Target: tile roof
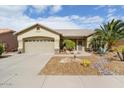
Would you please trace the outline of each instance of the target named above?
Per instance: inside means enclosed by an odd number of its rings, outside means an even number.
[[[18,32],[16,32],[16,35],[18,35],[23,32],[24,32],[29,29],[39,26],[42,28],[47,29],[47,30],[56,34],[60,35],[61,34],[56,31],[48,27],[38,23],[36,24],[35,24],[24,29]]]
[[[94,33],[96,32],[94,30],[86,29],[55,29],[55,31],[63,35],[64,36],[88,36],[93,34]]]
[[[95,31],[90,29],[52,29],[38,23],[36,24],[35,24],[24,29],[18,32],[16,32],[16,35],[18,35],[28,29],[36,26],[41,26],[41,27],[46,29],[57,34],[61,35],[67,37],[65,36],[69,37],[67,36],[72,37],[79,37],[93,35],[91,34],[95,33]]]
[[[12,32],[16,32],[10,29],[0,29],[0,34]]]

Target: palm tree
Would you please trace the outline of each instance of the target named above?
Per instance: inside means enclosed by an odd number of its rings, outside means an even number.
[[[112,21],[107,23],[107,24],[102,25],[104,26],[99,26],[101,27],[95,30],[96,32],[95,37],[99,38],[101,41],[102,42],[104,42],[104,48],[106,46],[107,49],[110,50],[112,46],[113,45],[119,40],[123,38],[124,38],[124,22],[120,21],[122,20],[117,20],[113,19]]]

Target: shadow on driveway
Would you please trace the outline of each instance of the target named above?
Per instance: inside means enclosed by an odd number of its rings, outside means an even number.
[[[13,55],[2,55],[1,54],[0,59],[5,58],[7,58]]]

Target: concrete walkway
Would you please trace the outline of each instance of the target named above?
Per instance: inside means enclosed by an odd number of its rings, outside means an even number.
[[[62,57],[73,57],[75,55],[78,57],[82,56],[80,57],[85,56],[91,56],[92,54],[84,51],[80,51],[78,54],[77,52],[74,54],[69,54],[71,53],[63,54],[56,54],[53,56]]]
[[[38,75],[38,74],[40,71],[52,56],[53,55],[43,54],[23,54],[17,55],[17,54],[10,57],[2,59],[0,59],[0,87],[3,88],[77,88],[102,87],[107,88],[112,87],[124,87],[124,76],[46,76]]]

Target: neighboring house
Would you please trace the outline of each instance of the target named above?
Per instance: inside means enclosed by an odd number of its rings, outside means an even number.
[[[92,35],[95,32],[91,30],[77,29],[57,29],[53,30],[40,24],[36,24],[32,26],[25,29],[21,31],[16,33],[18,40],[18,50],[23,52],[30,53],[37,53],[35,52],[44,53],[54,53],[55,51],[59,51],[62,44],[62,41],[65,39],[69,39],[73,40],[76,44],[75,49],[79,51],[84,51],[85,48],[88,48],[89,43],[89,39]]]
[[[15,31],[8,29],[0,29],[0,43],[2,43],[4,45],[5,49],[5,51],[10,52],[17,50],[18,47],[17,38],[14,34]]]

